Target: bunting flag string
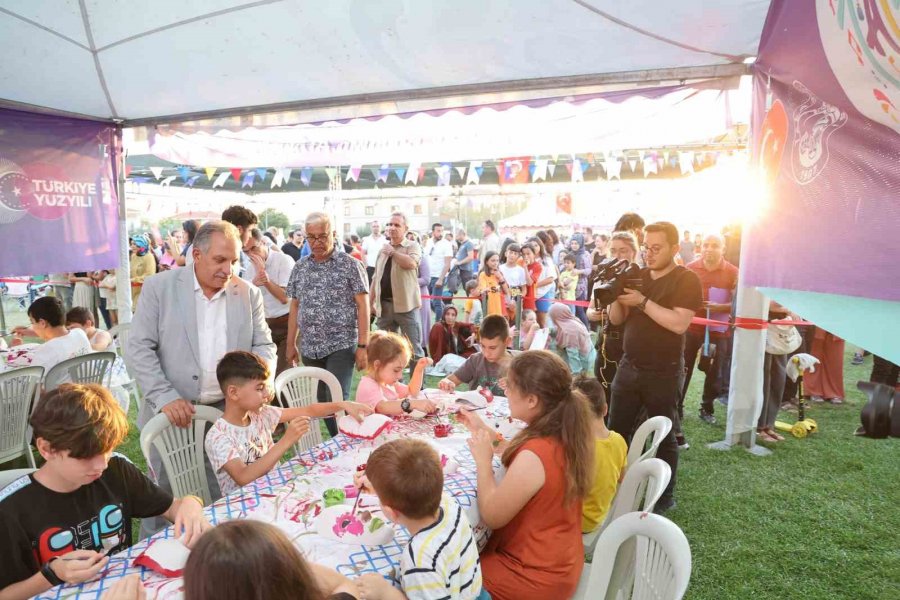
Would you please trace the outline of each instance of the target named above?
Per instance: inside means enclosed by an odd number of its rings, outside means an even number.
[[[451,165],[448,163],[443,163],[436,167],[434,169],[438,177],[437,186],[445,186],[449,185],[450,181],[451,173]]]
[[[159,181],[162,176],[163,171],[165,167],[150,167],[150,171],[154,176],[157,181]]]
[[[235,182],[239,182],[241,179],[241,175],[242,169],[240,168],[231,168],[230,171],[231,175]]]
[[[339,176],[339,169],[336,167],[325,167],[325,171],[330,183],[334,182],[335,178]]]
[[[258,168],[254,170],[256,175],[255,179],[259,179],[262,182],[264,182],[268,172],[268,168]]]
[[[658,167],[656,159],[651,156],[646,156],[643,161],[643,173],[645,178],[650,174],[657,174],[658,172],[657,166]]]
[[[574,183],[583,182],[584,180],[584,170],[582,161],[580,159],[573,157],[573,160],[570,166],[571,181]]]
[[[532,181],[542,181],[546,180],[547,171],[549,164],[549,159],[537,159],[531,164],[534,168],[532,175]]]
[[[382,164],[377,173],[376,181],[386,183],[389,176],[390,170],[390,166],[387,164]]]
[[[191,171],[190,167],[186,166],[182,166],[177,169],[180,176],[183,181],[186,182],[190,176]]]
[[[193,175],[185,182],[185,186],[188,187],[193,188],[193,187],[196,182],[202,176],[198,175]]]
[[[401,167],[400,168],[396,168],[394,169],[394,173],[399,181],[403,182],[406,173],[406,169]]]
[[[694,159],[694,152],[678,152],[678,162],[682,176],[694,172],[694,167],[693,163]]]
[[[252,188],[256,173],[255,171],[248,171],[244,177],[241,186],[242,189],[248,187]]]
[[[359,165],[352,165],[348,170],[347,175],[344,181],[351,181],[358,182],[362,167]]]
[[[548,161],[547,166],[547,172],[549,173],[549,177],[553,177],[555,175],[556,165],[556,158],[555,156],[552,160]]]
[[[467,166],[456,166],[455,169],[458,174],[460,179],[463,180],[465,179],[466,167]]]
[[[281,168],[276,168],[273,176],[271,186],[270,184],[270,189],[274,189],[276,187],[280,187],[288,182],[290,178],[292,169],[288,167],[283,167]]]
[[[312,168],[305,167],[300,170],[300,177],[301,183],[307,187],[309,187],[311,180],[312,172]]]
[[[377,182],[379,179],[380,168],[374,167],[369,169],[370,174],[371,173],[373,180]]]
[[[173,175],[174,176],[169,176],[162,180],[160,184],[162,186],[170,186],[171,182],[177,177]]]
[[[212,181],[214,176],[217,172],[217,168],[215,167],[205,167],[204,170],[207,177],[208,181]]]
[[[628,159],[628,161],[627,161],[631,171],[634,172],[636,171],[637,161],[638,160],[632,159]]]
[[[614,178],[621,180],[621,171],[623,164],[618,157],[610,156],[606,159],[605,168],[607,180]]]

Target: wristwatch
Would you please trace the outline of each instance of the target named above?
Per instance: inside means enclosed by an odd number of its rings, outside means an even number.
[[[47,562],[42,565],[40,570],[42,574],[52,586],[56,586],[61,585],[65,583],[53,570],[50,565],[55,560],[59,557],[53,557]]]
[[[356,349],[365,349],[367,348],[367,344],[362,344],[358,343],[356,347],[358,348]]]
[[[636,306],[637,309],[643,312],[645,309],[648,302],[649,298],[645,296],[641,303]]]
[[[403,412],[408,414],[412,412],[411,401],[407,398],[402,400],[400,405]]]

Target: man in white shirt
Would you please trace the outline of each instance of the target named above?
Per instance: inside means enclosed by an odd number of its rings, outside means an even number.
[[[255,227],[251,232],[251,237],[246,247],[246,251],[250,259],[250,265],[248,269],[248,277],[262,292],[266,321],[271,331],[272,339],[277,349],[277,357],[276,376],[289,366],[286,361],[287,354],[286,347],[287,333],[290,305],[285,289],[290,278],[295,262],[289,255],[273,250],[266,242],[267,238]]]
[[[366,268],[370,285],[375,272],[375,267],[380,250],[387,243],[387,239],[382,235],[380,225],[376,220],[371,223],[371,229],[372,233],[364,238],[362,242],[362,249],[363,257]]]
[[[254,286],[232,274],[241,249],[241,239],[236,227],[224,221],[210,221],[199,229],[192,245],[193,265],[186,268],[166,271],[145,280],[126,349],[126,359],[144,395],[137,421],[140,430],[159,413],[165,414],[172,425],[185,428],[191,425],[196,403],[221,408],[225,404],[216,376],[217,363],[224,354],[235,349],[257,353],[274,371],[276,355],[269,328],[265,320],[262,293]],[[159,456],[154,452],[150,458],[152,472],[157,474],[160,487],[170,489],[168,474],[162,469]],[[220,495],[216,475],[207,463],[207,480],[214,500]],[[149,534],[168,524],[161,520],[144,520],[141,533]]]
[[[479,260],[483,260],[487,253],[492,251],[499,253],[502,243],[500,236],[496,233],[494,224],[492,220],[486,220],[483,224],[483,238],[479,253]]]
[[[450,269],[450,264],[454,254],[452,244],[444,238],[443,227],[442,223],[433,223],[432,228],[432,234],[426,244],[424,252],[427,259],[430,275],[429,294],[438,297],[442,296],[444,284]],[[435,321],[440,321],[443,314],[444,305],[443,301],[434,297],[431,301],[431,306],[435,314]]]

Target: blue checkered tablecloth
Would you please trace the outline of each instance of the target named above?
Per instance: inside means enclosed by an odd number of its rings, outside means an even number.
[[[320,481],[333,481],[339,474],[329,467],[329,462],[347,453],[373,447],[373,443],[349,438],[341,434],[286,462],[254,482],[210,505],[205,511],[210,522],[214,524],[241,518],[252,518],[277,499],[321,494],[321,487],[334,487]],[[459,468],[454,474],[445,476],[444,491],[458,502],[468,516],[480,548],[491,534],[478,517],[476,472],[474,462],[464,441],[469,436],[463,425],[455,424],[451,435],[447,439],[433,438],[433,426],[439,421],[448,422],[448,416],[419,419],[397,419],[392,426],[390,437],[420,436],[429,438],[447,455],[459,463]],[[329,540],[317,535],[309,535],[311,526],[305,521],[293,525],[305,532],[293,540],[310,560],[330,566],[350,578],[369,572],[377,572],[392,578],[402,552],[409,539],[407,530],[395,524],[395,538],[385,546],[365,546],[345,544]],[[181,579],[171,579],[131,563],[156,539],[170,537],[174,533],[171,527],[113,556],[101,579],[81,584],[56,587],[36,597],[40,599],[57,599],[72,598],[96,600],[117,581],[130,574],[140,574],[149,597],[160,600],[181,598]],[[505,399],[497,398],[489,408],[481,413],[486,419],[503,419],[509,415]],[[429,398],[434,398],[440,392],[429,390]]]

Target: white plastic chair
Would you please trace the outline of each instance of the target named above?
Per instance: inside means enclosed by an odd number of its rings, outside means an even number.
[[[0,375],[0,464],[25,455],[29,465],[33,470],[36,466],[31,449],[28,420],[45,370],[39,365],[10,370]]]
[[[687,539],[679,527],[664,517],[646,512],[632,512],[619,517],[606,528],[598,540],[596,552],[597,559],[590,565],[586,565],[587,583],[584,574],[573,599],[608,600],[630,599],[641,600],[679,600],[684,596],[690,580],[691,568],[691,550]]]
[[[639,462],[656,456],[659,447],[672,428],[672,422],[668,417],[660,416],[655,416],[642,423],[632,437],[631,443],[628,450],[626,462],[626,470]],[[649,447],[645,450],[648,438],[652,435]]]
[[[666,488],[671,478],[671,467],[665,462],[657,458],[649,458],[640,461],[627,471],[615,494],[604,520],[595,531],[583,535],[586,556],[594,553],[597,540],[601,533],[617,518],[625,514],[636,511],[652,512],[657,502]]]
[[[294,367],[284,371],[276,377],[274,384],[275,392],[275,397],[280,403],[282,396],[289,407],[293,408],[313,405],[317,403],[317,393],[319,381],[324,382],[328,388],[332,401],[342,401],[343,397],[341,385],[333,374],[324,369],[313,367]],[[309,432],[301,438],[295,446],[295,450],[298,454],[322,443],[321,431],[318,422],[314,421]]]
[[[115,347],[115,351],[124,363],[129,380],[121,384],[128,394],[129,399],[133,398],[139,412],[141,405],[141,392],[130,366],[126,357],[128,338],[130,334],[130,327],[131,323],[120,323],[111,328],[109,332],[113,340]]]
[[[191,426],[184,428],[173,426],[166,415],[162,413],[156,415],[144,426],[140,436],[141,451],[149,465],[151,448],[155,448],[161,457],[162,467],[166,471],[174,496],[196,495],[202,498],[205,505],[210,503],[212,499],[206,476],[206,460],[204,443],[207,424],[213,424],[223,413],[215,408],[196,404]]]
[[[35,468],[29,468],[25,469],[16,469],[0,471],[0,492],[9,485],[21,477],[29,474],[35,471]]]
[[[46,373],[43,384],[46,392],[54,389],[63,383],[75,383],[84,384],[93,383],[103,385],[107,383],[112,365],[117,355],[113,352],[94,352],[74,357],[61,362],[54,366]]]

